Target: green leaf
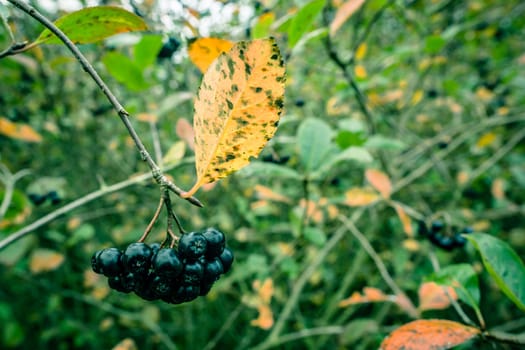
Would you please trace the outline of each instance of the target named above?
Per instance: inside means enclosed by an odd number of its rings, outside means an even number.
[[[433,281],[439,284],[454,287],[460,300],[475,309],[479,310],[480,294],[478,278],[472,266],[468,264],[458,264],[454,265],[450,265],[431,275],[425,280],[429,281]]]
[[[487,234],[481,233],[476,233],[463,236],[469,240],[480,253],[484,266],[500,288],[511,301],[522,310],[525,311],[525,267],[523,262],[515,251],[505,242],[497,238]]]
[[[300,180],[302,177],[298,172],[293,169],[280,165],[271,163],[259,162],[254,161],[249,165],[238,172],[239,176],[249,177],[256,176],[266,178],[285,179]]]
[[[72,41],[76,44],[94,43],[116,34],[134,31],[146,30],[147,26],[143,19],[130,12],[118,7],[108,6],[98,6],[85,8],[66,15],[58,19],[54,24]],[[62,42],[52,33],[47,28],[39,35],[34,44],[48,43],[46,44],[58,44]]]
[[[104,56],[102,60],[109,73],[118,81],[123,84],[129,89],[133,91],[140,91],[146,89],[148,85],[143,76],[141,68],[139,67],[125,55],[119,52],[109,52]]]
[[[370,137],[364,144],[365,148],[370,149],[374,149],[391,150],[400,151],[406,148],[406,144],[399,140],[394,139],[390,138],[380,135],[374,135]]]
[[[8,266],[12,266],[16,264],[28,251],[35,242],[35,236],[27,236],[20,239],[3,249],[0,255],[0,263]]]
[[[431,35],[426,38],[425,47],[425,52],[431,54],[435,54],[439,52],[444,46],[447,42],[439,35]]]
[[[318,14],[320,13],[325,4],[326,0],[313,0],[301,8],[298,12],[293,18],[288,29],[288,43],[290,48],[293,48],[305,33],[309,30]]]
[[[318,167],[311,175],[311,177],[316,179],[320,179],[324,178],[327,173],[336,165],[340,162],[345,161],[355,161],[364,164],[372,162],[373,158],[367,150],[361,147],[356,147],[352,146],[337,154],[335,156],[331,155],[327,155],[325,160],[323,164]]]
[[[69,246],[73,246],[82,242],[83,241],[87,241],[94,237],[95,233],[95,229],[92,225],[88,224],[82,224],[81,226],[76,229],[75,230],[69,238],[66,243]]]
[[[162,47],[162,37],[158,35],[146,35],[134,46],[134,56],[136,65],[143,69],[155,63],[158,53]]]
[[[363,132],[354,132],[345,130],[341,130],[337,135],[335,140],[337,144],[340,148],[345,149],[351,146],[360,146],[364,144],[366,140],[366,138]]]
[[[308,174],[317,169],[324,163],[334,147],[331,141],[333,132],[330,126],[322,120],[314,118],[309,118],[302,122],[298,129],[297,136],[297,141],[299,148],[299,154],[301,163]]]
[[[256,23],[253,27],[251,33],[252,39],[264,38],[269,36],[270,30],[271,25],[274,23],[275,19],[275,14],[272,12],[268,12],[266,13],[261,15]]]
[[[327,239],[325,233],[321,230],[319,228],[313,227],[306,227],[304,231],[304,235],[305,239],[318,246],[321,247],[325,244]]]

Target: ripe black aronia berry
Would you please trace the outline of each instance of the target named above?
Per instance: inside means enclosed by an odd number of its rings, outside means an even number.
[[[225,235],[220,231],[214,228],[207,228],[202,234],[207,242],[207,248],[205,253],[206,259],[211,259],[217,257],[221,254],[225,247]]]
[[[118,275],[122,272],[122,268],[120,259],[122,254],[120,250],[116,248],[107,248],[102,250],[95,253],[92,258],[92,267],[95,272],[104,274],[107,277],[113,277]]]
[[[180,257],[184,259],[188,259],[189,261],[193,261],[197,260],[204,255],[207,249],[207,241],[205,237],[201,233],[197,232],[190,232],[182,235],[179,241],[178,245],[178,249]]]
[[[156,274],[172,278],[177,277],[181,273],[183,269],[183,265],[177,254],[176,250],[169,248],[161,248],[158,252],[154,258],[152,265],[154,269]]]
[[[198,262],[190,262],[185,265],[184,268],[182,276],[182,280],[184,284],[191,285],[199,285],[201,282],[203,276],[204,270],[202,264]]]
[[[147,244],[140,242],[129,244],[122,256],[122,263],[126,270],[135,274],[143,274],[147,272],[150,266],[151,256],[152,258],[153,252],[152,250]]]
[[[222,263],[220,259],[219,258],[215,258],[212,260],[207,262],[204,266],[204,271],[202,279],[203,283],[213,283],[219,279],[220,275],[224,273],[224,268]]]
[[[222,263],[224,271],[224,273],[227,273],[229,270],[233,262],[234,258],[233,252],[228,248],[225,248],[219,257],[219,258]]]

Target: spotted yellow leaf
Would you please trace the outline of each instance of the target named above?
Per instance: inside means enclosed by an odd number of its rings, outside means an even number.
[[[272,38],[238,42],[228,53],[221,54],[212,64],[204,76],[194,104],[195,156],[196,160],[197,180],[195,184],[183,197],[190,197],[203,185],[225,177],[248,164],[251,157],[257,157],[262,149],[275,133],[283,105],[285,69],[278,47]]]
[[[190,43],[188,48],[188,52],[190,59],[195,66],[197,66],[202,73],[205,73],[214,60],[222,53],[227,52],[233,47],[234,43],[230,41],[222,39],[216,38],[199,38]]]

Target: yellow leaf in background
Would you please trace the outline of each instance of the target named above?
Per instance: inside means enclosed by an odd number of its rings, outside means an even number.
[[[137,120],[139,121],[151,123],[156,123],[158,120],[158,116],[150,113],[139,113],[136,117]]]
[[[449,307],[451,303],[450,298],[454,300],[459,299],[453,287],[447,286],[441,286],[433,282],[426,282],[421,285],[418,291],[419,299],[419,310],[423,311],[428,310],[432,310],[445,309]]]
[[[273,281],[271,278],[267,278],[262,282],[256,279],[253,283],[253,289],[256,290],[259,296],[261,302],[265,304],[269,304],[274,293]]]
[[[411,223],[411,219],[406,213],[406,212],[402,206],[396,203],[395,205],[394,203],[394,208],[396,211],[401,222],[402,223],[404,232],[410,237],[414,236],[413,228]]]
[[[334,36],[343,24],[364,4],[365,0],[347,0],[344,4],[340,6],[333,20],[330,25],[330,36]]]
[[[371,169],[367,169],[365,172],[365,176],[368,182],[385,198],[389,198],[391,194],[392,188],[391,182],[387,175],[379,170]]]
[[[32,253],[30,258],[29,265],[30,270],[33,274],[37,274],[43,272],[55,270],[57,268],[62,264],[64,260],[64,256],[57,252],[48,249],[40,248],[42,249],[37,249]]]
[[[362,65],[356,65],[354,69],[354,73],[357,78],[359,79],[363,79],[367,78],[367,73],[366,68]]]
[[[190,59],[195,66],[197,66],[202,73],[206,72],[208,68],[216,58],[218,58],[221,53],[227,52],[233,47],[234,43],[230,41],[222,39],[216,38],[200,38],[190,43],[188,48],[188,52]]]
[[[422,99],[424,95],[424,94],[423,90],[419,90],[415,91],[411,99],[411,104],[414,105],[418,104]]]
[[[487,132],[480,137],[476,143],[476,147],[480,148],[484,148],[493,144],[495,140],[496,142],[497,137],[495,133],[493,132]]]
[[[420,246],[419,242],[416,239],[411,238],[403,240],[402,244],[405,249],[411,252],[416,252],[420,250]]]
[[[176,127],[176,132],[177,136],[186,142],[188,146],[191,150],[194,150],[194,145],[195,141],[194,138],[195,134],[193,128],[193,127],[186,119],[182,118],[181,118],[177,120]]]
[[[497,178],[492,182],[491,191],[492,194],[495,199],[501,200],[505,198],[505,184],[503,179],[499,178]]]
[[[190,197],[204,184],[223,178],[249,164],[251,158],[257,156],[276,131],[283,105],[285,78],[285,68],[277,45],[273,39],[260,39],[238,43],[227,53],[221,54],[204,76],[195,101],[194,127],[195,135],[195,151],[197,178],[195,185],[182,197]]]
[[[124,339],[116,345],[114,346],[112,350],[138,350],[138,348],[135,342],[132,338],[126,338]]]
[[[287,197],[283,195],[272,190],[271,188],[258,184],[254,188],[258,198],[261,199],[271,200],[273,201],[286,203],[290,203],[290,199]]]
[[[28,125],[21,123],[15,123],[4,117],[0,117],[0,133],[10,138],[17,139],[22,141],[31,142],[42,142],[42,136]]]
[[[356,50],[355,57],[356,60],[362,60],[365,56],[367,52],[367,44],[365,43],[361,43]]]
[[[184,156],[186,148],[186,145],[184,141],[179,141],[175,143],[169,148],[168,152],[164,155],[163,160],[164,165],[172,165],[176,164],[181,161]]]
[[[481,100],[487,102],[494,98],[494,93],[485,87],[481,86],[476,91],[476,96],[481,99]]]
[[[344,204],[354,207],[365,206],[377,201],[380,197],[376,192],[370,189],[366,188],[352,188],[345,193],[345,199]]]

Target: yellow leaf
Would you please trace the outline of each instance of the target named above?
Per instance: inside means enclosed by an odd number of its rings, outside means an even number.
[[[340,301],[338,305],[340,307],[346,307],[350,305],[375,302],[391,301],[395,301],[395,296],[390,296],[385,294],[380,290],[376,288],[370,287],[365,287],[362,294],[358,292],[354,292],[350,297]]]
[[[404,232],[410,237],[414,236],[413,228],[411,224],[411,220],[402,206],[396,203],[395,205],[394,203],[394,208],[400,219],[401,223],[402,223]]]
[[[354,207],[365,206],[370,204],[374,202],[379,199],[379,195],[374,191],[370,189],[364,188],[352,188],[345,193],[345,199],[344,204]]]
[[[168,152],[164,155],[163,159],[163,163],[166,165],[173,165],[178,163],[184,156],[186,148],[186,144],[182,141],[177,141],[179,142],[175,142],[169,149]]]
[[[419,242],[416,239],[411,238],[403,240],[402,244],[405,249],[411,252],[416,252],[420,250],[420,246]]]
[[[57,252],[47,249],[36,249],[32,254],[30,258],[29,265],[30,271],[35,274],[39,273],[53,270],[57,268],[62,264],[64,260],[64,256]]]
[[[259,313],[258,318],[251,321],[250,324],[253,326],[259,327],[260,328],[266,330],[270,329],[273,325],[274,323],[273,314],[269,306],[267,305],[262,304],[257,306],[257,308]]]
[[[354,69],[354,73],[357,78],[360,79],[364,79],[367,77],[367,73],[366,68],[362,65],[356,65]]]
[[[42,136],[28,125],[21,123],[15,123],[4,117],[0,117],[0,133],[8,137],[19,140],[29,142],[42,142]]]
[[[157,115],[149,113],[139,113],[136,117],[137,120],[139,121],[151,123],[155,123],[159,120],[158,119]]]
[[[389,198],[392,190],[391,182],[387,175],[382,172],[378,170],[373,169],[369,169],[365,171],[365,176],[368,182],[385,198]]]
[[[188,48],[188,52],[190,59],[199,69],[203,73],[205,73],[214,60],[222,53],[227,52],[234,46],[233,42],[227,40],[216,38],[200,38],[190,43]]]
[[[501,200],[505,198],[505,184],[503,179],[499,178],[497,178],[492,182],[491,191],[492,194],[495,199]]]
[[[334,36],[343,24],[364,4],[365,0],[348,0],[339,8],[333,20],[330,25],[330,36]]]
[[[195,155],[196,159],[197,180],[195,184],[183,197],[190,197],[204,184],[223,178],[248,164],[251,158],[257,156],[276,131],[283,105],[285,77],[285,69],[278,47],[272,38],[237,43],[228,53],[221,54],[204,75],[194,106]]]
[[[423,90],[419,90],[415,91],[411,99],[411,104],[414,105],[418,104],[422,99],[424,95],[424,94]]]
[[[124,339],[116,345],[114,346],[112,350],[137,350],[138,348],[135,342],[132,338],[126,338]]]
[[[358,60],[362,60],[365,56],[367,52],[367,44],[365,43],[361,43],[358,47],[355,54],[355,59]]]
[[[258,184],[259,185],[255,185],[255,190],[259,199],[264,199],[269,200],[286,203],[290,203],[290,199],[287,197],[283,195],[272,190],[271,188]]]
[[[480,148],[484,148],[490,145],[495,141],[497,137],[495,133],[493,132],[488,132],[484,134],[477,140],[476,147]]]

